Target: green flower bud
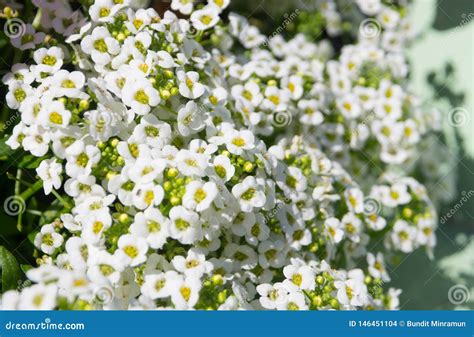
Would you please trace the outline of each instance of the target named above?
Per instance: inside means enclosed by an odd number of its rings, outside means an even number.
[[[174,206],[180,205],[181,203],[181,198],[177,197],[173,197],[170,199],[170,203]]]
[[[169,99],[171,96],[171,95],[170,91],[166,90],[160,90],[160,97],[165,100]]]
[[[129,215],[125,213],[121,213],[118,218],[119,223],[124,224],[128,223],[128,222],[130,219]]]
[[[117,147],[117,146],[119,143],[120,142],[119,139],[115,138],[110,142],[110,143],[112,147],[115,147],[113,148]]]
[[[173,186],[171,182],[169,181],[167,181],[163,183],[163,187],[166,192],[170,192],[173,188]]]
[[[170,93],[173,97],[174,96],[179,93],[179,89],[177,87],[173,87],[170,89]]]
[[[221,285],[223,284],[223,280],[221,275],[219,274],[214,274],[211,278],[212,283],[215,285]]]
[[[80,110],[87,110],[89,108],[90,104],[88,100],[84,99],[79,102],[79,106]]]
[[[316,278],[316,280],[317,284],[322,285],[325,281],[324,277],[320,275],[319,274]]]
[[[173,79],[174,77],[174,72],[170,70],[164,70],[163,73],[164,77],[168,79]]]
[[[309,247],[310,252],[315,253],[318,251],[319,247],[320,246],[316,243],[312,243]]]
[[[120,155],[117,159],[117,165],[119,166],[123,166],[125,165],[125,161],[123,157],[121,156]]]
[[[337,309],[339,308],[339,301],[338,303],[337,299],[334,298],[330,300],[329,303],[330,304],[332,308]]]
[[[412,217],[413,215],[413,210],[408,207],[404,207],[402,211],[402,216],[406,219],[408,219]]]
[[[98,142],[97,142],[96,146],[102,151],[106,148],[106,144],[104,142],[100,141]]]
[[[250,173],[254,168],[255,167],[253,163],[249,161],[248,161],[244,163],[243,168],[245,172]]]
[[[221,304],[225,302],[227,298],[227,290],[224,290],[220,292],[217,297],[218,302]]]
[[[120,42],[124,41],[126,39],[126,35],[123,33],[121,32],[117,34],[115,38]]]
[[[312,304],[317,307],[321,306],[323,302],[322,297],[318,295],[317,295],[312,298]]]
[[[332,290],[332,286],[328,284],[329,285],[324,286],[323,291],[326,293],[331,293],[333,289]]]
[[[268,80],[267,83],[268,86],[277,86],[277,81],[273,79],[272,80]]]

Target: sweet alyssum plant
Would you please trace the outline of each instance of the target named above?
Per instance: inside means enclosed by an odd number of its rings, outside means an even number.
[[[7,105],[22,116],[6,143],[13,149],[20,148],[41,159],[36,171],[46,194],[53,193],[64,201],[64,208],[32,238],[38,253],[37,266],[25,272],[34,285],[2,294],[2,309],[266,309],[289,310],[324,309],[397,309],[400,291],[386,286],[390,280],[383,254],[408,253],[421,246],[430,251],[435,244],[436,213],[422,184],[411,177],[409,162],[419,155],[419,139],[429,132],[437,115],[425,112],[404,86],[408,68],[400,49],[406,37],[404,7],[389,7],[373,0],[370,9],[360,0],[360,10],[380,22],[380,34],[362,33],[356,44],[344,46],[338,56],[327,41],[313,43],[300,34],[288,41],[278,34],[268,39],[239,15],[222,13],[230,2],[214,0],[204,4],[172,0],[171,10],[160,16],[154,9],[131,9],[129,1],[96,0],[75,11],[62,1],[33,1],[39,12],[33,24],[26,24],[23,34],[11,38],[12,45],[31,54],[30,62],[15,64],[2,81],[8,86]],[[338,22],[334,5],[330,0],[320,9],[326,16],[329,33],[337,33]]]

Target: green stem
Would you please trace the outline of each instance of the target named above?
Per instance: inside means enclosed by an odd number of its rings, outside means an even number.
[[[165,105],[161,105],[158,107],[160,107],[171,113],[172,113],[176,115],[178,114],[176,111],[170,108]]]
[[[61,197],[59,193],[58,193],[53,189],[52,188],[52,193],[57,199],[65,208],[69,209],[71,206],[65,199]]]
[[[21,198],[25,201],[30,197],[33,195],[42,188],[43,184],[42,180],[38,180],[26,190],[24,191],[20,194],[20,198]]]

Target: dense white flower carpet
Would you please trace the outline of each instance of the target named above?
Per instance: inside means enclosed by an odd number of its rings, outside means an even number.
[[[326,38],[315,42],[300,33],[288,40],[278,33],[268,38],[244,17],[226,10],[229,0],[213,0],[199,4],[183,0],[171,1],[171,10],[160,14],[152,8],[131,9],[129,1],[96,0],[76,12],[57,1],[32,1],[42,12],[41,25],[28,23],[24,35],[11,40],[13,46],[32,54],[28,64],[16,63],[2,81],[8,86],[7,105],[22,115],[7,143],[13,149],[21,148],[42,160],[36,170],[45,194],[56,193],[67,201],[60,217],[41,226],[34,238],[39,264],[25,273],[32,285],[3,294],[1,304],[4,309],[244,309],[310,310],[397,309],[401,290],[391,287],[387,257],[400,256],[422,248],[430,255],[436,243],[437,212],[423,184],[415,178],[424,149],[420,144],[439,128],[439,114],[422,106],[419,99],[407,89],[408,66],[402,48],[412,37],[405,7],[389,7],[378,1],[358,1],[354,4],[367,20],[356,31],[356,41],[337,51]],[[333,0],[320,3],[329,35],[337,35],[339,16]],[[44,38],[53,29],[57,38]]]

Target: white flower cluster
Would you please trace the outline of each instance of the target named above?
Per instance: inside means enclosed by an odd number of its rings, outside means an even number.
[[[27,28],[28,37],[11,41],[19,49],[32,49],[34,64],[16,64],[2,80],[8,86],[7,105],[22,115],[7,143],[13,149],[21,148],[43,159],[36,171],[43,183],[45,194],[61,192],[71,205],[54,222],[43,225],[33,241],[41,256],[40,265],[26,273],[36,284],[23,290],[4,293],[1,307],[12,309],[152,309],[156,308],[197,309],[314,309],[397,308],[399,291],[391,288],[384,293],[382,285],[389,280],[382,253],[370,253],[370,240],[384,238],[387,251],[409,253],[419,246],[434,247],[435,214],[423,186],[404,171],[394,174],[387,169],[390,164],[402,164],[417,153],[417,142],[430,127],[415,98],[402,87],[408,69],[393,36],[381,45],[372,41],[344,47],[338,60],[330,60],[333,50],[327,42],[313,43],[299,35],[287,42],[279,35],[269,41],[269,50],[261,46],[266,38],[243,18],[231,13],[228,26],[219,20],[229,1],[214,1],[195,7],[191,1],[172,1],[171,8],[190,18],[182,19],[169,10],[161,16],[153,9],[131,9],[127,1],[97,0],[89,7],[87,23],[84,15],[65,8],[60,1],[34,1],[43,11],[41,30],[53,29],[67,40],[44,39],[44,33]],[[399,37],[400,20],[385,8],[379,12],[385,29]]]

